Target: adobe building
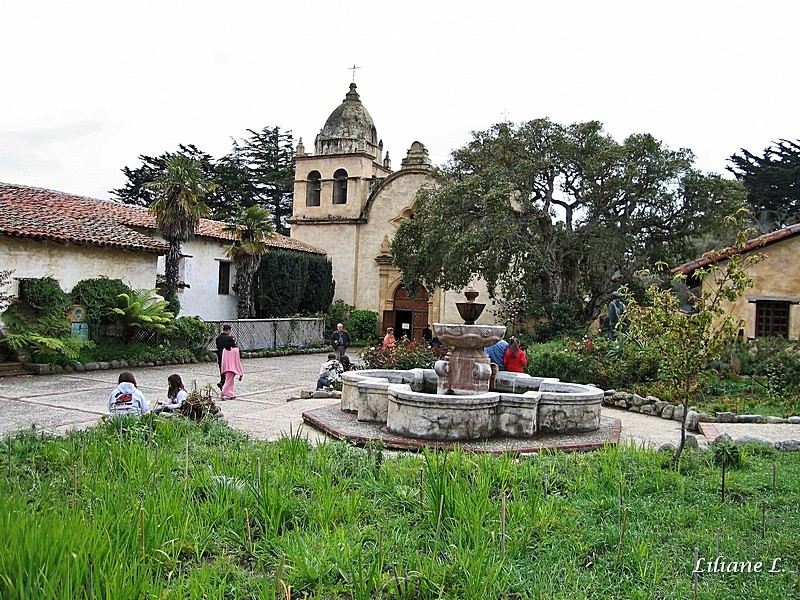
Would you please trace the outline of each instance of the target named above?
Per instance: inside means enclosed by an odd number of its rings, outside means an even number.
[[[800,339],[800,280],[796,277],[798,261],[800,254],[800,224],[794,224],[747,241],[741,253],[757,252],[765,258],[749,268],[748,273],[753,279],[753,284],[732,306],[729,302],[724,305],[736,318],[742,320],[744,337],[750,340],[766,337],[780,337],[792,340]],[[698,278],[696,271],[717,262],[724,268],[730,254],[708,255],[674,268],[672,272],[686,275],[689,287],[700,286],[706,291],[714,281]]]
[[[425,324],[437,322],[461,323],[455,303],[465,301],[462,293],[431,290],[429,294],[420,287],[412,298],[401,285],[401,272],[395,267],[389,249],[391,241],[400,223],[413,215],[415,195],[420,188],[432,183],[429,176],[432,167],[427,148],[417,140],[412,144],[398,171],[392,171],[389,153],[385,152],[372,118],[360,99],[355,83],[351,83],[345,99],[330,115],[315,140],[313,154],[306,153],[301,137],[296,150],[293,215],[290,221],[292,238],[324,250],[332,262],[334,278],[336,282],[335,297],[359,309],[376,311],[380,328],[394,327],[395,335],[418,339]],[[481,282],[473,282],[481,292],[478,301],[489,305],[478,322],[495,323],[490,301]]]

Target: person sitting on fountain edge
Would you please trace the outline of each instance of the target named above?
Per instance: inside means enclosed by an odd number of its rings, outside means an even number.
[[[504,354],[509,345],[504,339],[501,339],[491,346],[484,348],[484,351],[488,356],[493,364],[497,365],[499,371],[507,370],[504,364]]]
[[[508,347],[505,352],[503,361],[507,371],[512,372],[522,373],[524,367],[528,364],[527,356],[520,346],[520,342],[516,337],[512,337]]]
[[[318,377],[316,390],[332,387],[335,384],[341,381],[341,375],[343,371],[342,364],[336,359],[336,355],[332,353],[328,355],[328,360],[321,366]]]

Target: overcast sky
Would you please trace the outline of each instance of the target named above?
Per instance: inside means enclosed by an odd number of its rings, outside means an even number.
[[[471,133],[506,119],[516,123],[545,116],[561,124],[598,119],[619,142],[632,133],[651,133],[672,148],[691,148],[701,170],[723,173],[729,156],[743,148],[759,153],[778,139],[800,139],[800,45],[797,40],[800,3],[790,0],[640,0],[348,1],[241,1],[19,0],[4,2],[0,11],[0,180],[101,198],[126,181],[119,169],[139,166],[138,154],[157,155],[191,143],[218,159],[230,150],[232,138],[246,137],[246,130],[276,125],[303,140],[308,151],[328,116],[345,98],[354,65],[357,88],[397,169],[413,140],[426,144],[436,165],[445,162],[451,150],[468,143]]]

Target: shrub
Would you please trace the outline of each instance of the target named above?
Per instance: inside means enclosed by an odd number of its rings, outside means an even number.
[[[44,277],[40,278],[24,278],[19,281],[19,299],[25,307],[31,311],[36,317],[53,315],[64,318],[71,304],[69,296],[62,290],[57,280],[51,277]]]
[[[118,298],[118,306],[112,309],[114,313],[121,315],[128,327],[134,329],[152,330],[162,334],[174,328],[174,314],[168,311],[169,303],[156,294],[156,290],[138,290],[133,292],[120,294]]]
[[[112,279],[105,277],[100,277],[82,280],[75,285],[70,294],[73,303],[83,305],[86,309],[86,321],[88,325],[90,339],[97,341],[112,336],[113,329],[121,324],[119,316],[111,311],[117,304],[117,297],[121,294],[130,294],[133,290],[119,279]]]
[[[255,295],[258,316],[267,318],[278,317],[287,317],[298,313],[306,286],[308,275],[308,263],[305,256],[297,252],[275,250],[268,253],[262,258],[257,276],[258,285]]]
[[[311,314],[327,311],[331,304],[335,289],[335,284],[332,273],[332,263],[326,256],[318,255],[307,255],[307,278],[299,310],[303,314]]]
[[[553,305],[550,314],[550,318],[546,321],[541,322],[536,324],[534,328],[534,337],[537,342],[544,342],[565,337],[577,337],[581,335],[585,329],[576,316],[576,309],[569,304],[561,303]]]
[[[170,345],[176,348],[185,348],[191,350],[194,355],[198,357],[204,355],[207,351],[208,345],[213,338],[215,333],[215,329],[213,325],[205,323],[201,318],[193,316],[191,317],[180,317],[174,321],[174,328],[168,333],[168,340]]]
[[[377,313],[373,311],[356,309],[352,310],[344,323],[346,329],[350,335],[352,340],[368,341],[373,339],[377,332]]]
[[[330,339],[338,323],[347,323],[350,313],[356,308],[347,304],[342,299],[338,299],[331,304],[325,316],[325,339]]]
[[[577,383],[587,383],[587,373],[586,360],[573,348],[568,348],[564,340],[554,340],[546,343],[530,345],[527,351],[528,363],[525,371],[536,376],[547,377],[555,377],[565,381],[569,381]]]
[[[433,368],[436,361],[444,358],[450,348],[443,345],[432,349],[425,341],[404,344],[397,344],[394,348],[390,349],[380,346],[365,348],[360,354],[366,369],[392,369],[407,370],[415,368]]]

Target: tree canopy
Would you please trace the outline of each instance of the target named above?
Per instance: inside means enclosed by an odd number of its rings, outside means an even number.
[[[747,199],[760,231],[765,233],[784,226],[798,222],[800,218],[800,143],[786,140],[781,140],[773,146],[765,149],[762,156],[758,156],[744,149],[741,150],[741,155],[734,154],[729,159],[732,164],[728,168],[744,186],[747,191]]]
[[[448,164],[434,173],[434,185],[419,192],[413,218],[402,222],[392,243],[392,253],[408,288],[419,282],[429,288],[457,289],[477,278],[483,278],[503,308],[508,321],[527,316],[551,316],[554,307],[569,306],[576,319],[588,326],[618,287],[631,282],[639,270],[660,260],[674,265],[698,254],[697,237],[722,226],[723,217],[743,204],[744,192],[740,184],[714,175],[704,175],[692,167],[694,157],[688,149],[670,150],[649,134],[636,134],[619,144],[595,121],[563,126],[544,118],[521,124],[502,123],[474,134],[472,142],[454,152]]]
[[[155,215],[159,230],[170,246],[165,259],[165,279],[164,296],[169,302],[176,298],[179,284],[179,268],[182,244],[196,233],[200,218],[208,216],[209,208],[200,200],[216,189],[216,184],[206,178],[200,162],[183,154],[167,155],[164,170],[160,171],[151,182],[144,184],[146,191],[154,196],[149,210]]]
[[[279,127],[264,127],[261,131],[247,130],[248,136],[238,140],[232,139],[232,151],[218,160],[191,144],[180,144],[177,154],[185,155],[198,163],[204,177],[216,184],[215,190],[204,197],[204,202],[211,210],[212,219],[227,220],[238,215],[241,209],[256,205],[270,211],[274,229],[279,233],[288,234],[288,220],[292,212],[293,176],[293,144],[291,132],[282,132]],[[166,152],[156,157],[139,155],[142,166],[135,168],[125,167],[121,169],[128,181],[120,188],[111,190],[111,194],[124,203],[149,206],[155,199],[147,184],[154,181],[166,168],[166,160],[174,153]]]

